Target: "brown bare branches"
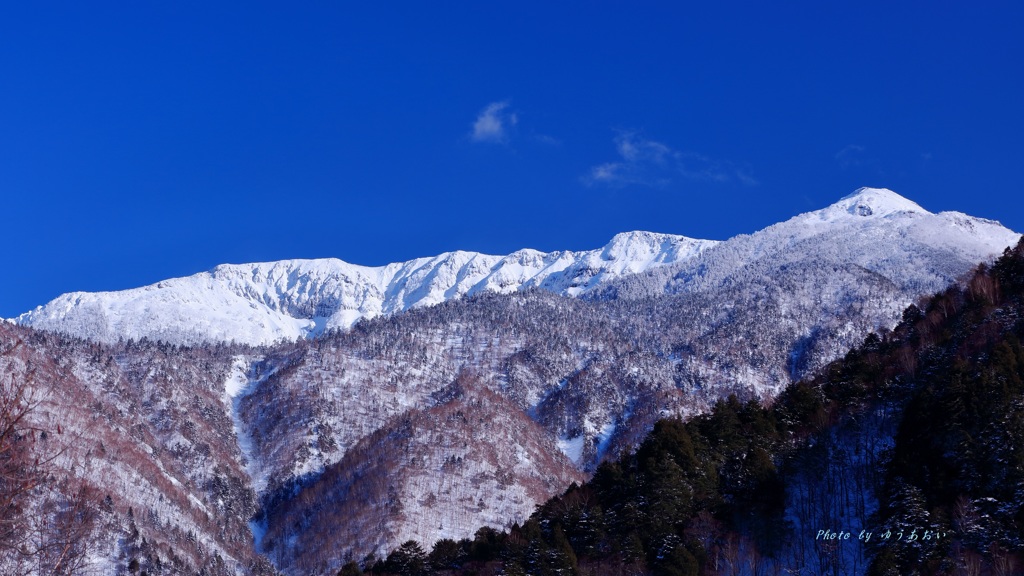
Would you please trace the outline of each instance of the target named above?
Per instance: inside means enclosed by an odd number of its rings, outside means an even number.
[[[74,480],[55,463],[62,454],[61,446],[47,446],[49,434],[62,434],[60,425],[49,431],[40,426],[34,418],[42,403],[40,392],[34,384],[36,374],[30,363],[16,355],[22,342],[18,341],[0,355],[0,571],[6,574],[80,574],[88,555],[88,547],[92,540],[97,513],[95,505],[98,499],[86,483]]]

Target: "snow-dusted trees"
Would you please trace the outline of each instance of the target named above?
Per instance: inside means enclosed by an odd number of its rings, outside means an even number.
[[[0,460],[3,493],[7,494],[0,517],[5,533],[0,548],[0,574],[74,574],[79,575],[139,573],[224,575],[242,570],[252,574],[273,573],[267,562],[255,553],[247,523],[256,509],[255,497],[239,461],[238,450],[224,398],[224,382],[237,348],[186,349],[152,342],[130,342],[108,346],[0,323],[0,398],[2,433]]]
[[[830,574],[1010,574],[1018,572],[1024,552],[1020,528],[1024,523],[1024,373],[1024,243],[989,269],[981,268],[970,282],[905,311],[897,328],[871,337],[813,379],[789,387],[767,407],[733,397],[716,403],[710,413],[686,421],[661,420],[636,452],[600,466],[593,480],[545,503],[531,518],[503,533],[489,532],[487,548],[467,540],[445,546],[456,551],[445,565],[463,574],[483,570],[513,574]],[[518,355],[514,365],[539,373],[544,365],[529,354]],[[475,549],[479,554],[458,554],[458,550]],[[570,387],[571,377],[555,395]]]
[[[4,343],[0,357],[0,571],[6,574],[50,574],[57,575],[81,573],[94,538],[97,499],[94,491],[89,485],[74,478],[57,462],[64,457],[62,445],[52,439],[63,432],[59,425],[50,429],[40,424],[39,412],[42,393],[35,381],[35,371],[19,357],[18,350],[23,344],[19,338]]]
[[[0,556],[7,562],[16,560],[28,535],[24,529],[26,519],[31,516],[31,493],[45,480],[45,473],[32,450],[36,434],[28,419],[30,412],[39,403],[34,397],[35,393],[27,378],[16,378],[14,372],[0,371]],[[2,358],[5,365],[10,361],[6,358]],[[5,355],[10,354],[12,350],[8,350]]]

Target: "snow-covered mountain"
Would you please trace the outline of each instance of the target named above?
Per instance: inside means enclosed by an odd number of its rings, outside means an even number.
[[[261,548],[285,574],[329,573],[339,568],[315,551],[342,550],[353,557],[392,550],[406,540],[471,537],[475,526],[522,522],[540,494],[558,492],[559,482],[540,483],[538,478],[569,478],[558,462],[589,474],[603,461],[635,446],[658,418],[698,414],[731,393],[744,399],[772,397],[787,384],[840,357],[873,330],[893,328],[907,305],[943,288],[1016,242],[1019,236],[994,222],[955,213],[933,214],[888,190],[862,189],[827,208],[715,245],[684,261],[617,279],[576,300],[538,292],[482,296],[374,320],[348,332],[284,348],[263,360],[277,372],[239,404],[241,427],[254,441],[252,464],[268,481],[260,491],[265,522]],[[345,530],[336,530],[338,510],[347,519]]]
[[[685,261],[610,282],[591,293],[590,297],[634,297],[673,293],[713,292],[760,278],[793,276],[792,267],[812,262],[832,266],[854,266],[883,277],[904,289],[922,294],[940,289],[979,262],[990,259],[1018,241],[1020,234],[1004,227],[999,222],[955,212],[933,213],[888,189],[861,188],[826,208],[802,214],[749,235],[739,235],[716,245]]]
[[[104,521],[117,522],[122,537],[107,539],[102,554],[109,559],[138,557],[145,568],[174,560],[161,550],[185,548],[184,565],[258,566],[260,552],[285,574],[335,574],[345,559],[383,553],[412,538],[427,547],[438,538],[470,538],[479,526],[501,527],[527,517],[537,504],[594,471],[601,461],[634,447],[659,417],[697,414],[729,394],[768,398],[789,382],[840,356],[872,330],[892,328],[907,305],[948,285],[1019,238],[996,222],[954,213],[933,214],[888,190],[862,189],[828,207],[719,244],[645,233],[620,234],[603,250],[581,253],[521,251],[505,257],[456,253],[373,269],[330,260],[222,266],[210,272],[125,292],[67,295],[18,319],[22,323],[109,341],[149,336],[150,342],[90,343],[16,326],[0,325],[0,357],[55,396],[49,419],[82,430],[81,457],[95,464],[72,471],[97,487],[115,486]],[[294,339],[365,316],[378,318],[327,335],[256,350],[241,345],[174,348],[154,341]],[[243,524],[254,519],[255,548]],[[131,489],[148,478],[153,488]]]
[[[65,294],[15,319],[20,324],[105,342],[146,338],[180,344],[226,341],[257,345],[317,335],[327,329],[351,327],[358,319],[390,314],[484,291],[503,293],[537,287],[563,296],[630,297],[697,291],[710,292],[743,283],[749,275],[787,275],[787,267],[822,258],[876,273],[919,295],[940,288],[975,263],[992,257],[1014,241],[1018,235],[995,222],[955,212],[932,213],[889,190],[862,188],[827,208],[803,214],[750,235],[740,235],[724,242],[645,232],[617,234],[605,247],[596,250],[543,252],[526,249],[502,256],[459,251],[377,267],[358,266],[336,259],[298,260],[218,266],[211,271],[125,291]]]
[[[955,212],[933,213],[889,190],[862,188],[823,209],[802,214],[749,235],[738,235],[683,262],[616,279],[584,296],[589,299],[629,301],[659,299],[670,295],[682,300],[672,313],[673,330],[685,325],[679,344],[682,370],[692,384],[701,388],[740,385],[758,394],[771,394],[792,380],[807,376],[860,342],[866,332],[893,327],[906,306],[945,288],[983,262],[990,260],[1018,241],[1021,236],[994,221]]]
[[[650,232],[630,232],[616,235],[604,248],[588,251],[561,251],[545,253],[525,248],[504,257],[459,251],[378,267],[357,266],[337,259],[298,260],[219,266],[210,271],[124,291],[91,293],[71,292],[16,318],[17,323],[105,342],[146,338],[180,344],[226,341],[257,345],[310,336],[332,328],[348,328],[359,319],[408,310],[483,291],[506,293],[534,286],[566,296],[579,296],[613,279],[688,259],[718,242]]]

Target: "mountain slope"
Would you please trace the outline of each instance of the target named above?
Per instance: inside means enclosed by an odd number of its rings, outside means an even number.
[[[425,574],[556,573],[705,574],[1019,574],[1024,555],[1024,337],[1024,239],[990,266],[980,267],[966,280],[903,312],[901,321],[890,333],[872,334],[816,377],[789,386],[769,407],[728,397],[708,413],[688,421],[660,420],[635,452],[602,466],[591,481],[539,506],[530,519],[503,533],[481,531],[475,539],[452,543],[439,542],[422,560],[429,563]],[[404,546],[373,567],[373,573],[391,573],[418,554],[414,547]]]
[[[518,279],[525,275],[510,256],[487,268],[485,258],[459,252],[387,272],[398,281],[378,301],[394,303],[351,329],[261,349],[204,345],[193,349],[143,343],[141,349],[165,351],[158,361],[202,384],[202,392],[193,392],[186,381],[147,378],[146,357],[123,353],[132,370],[117,398],[138,397],[139,409],[125,404],[123,418],[141,410],[169,447],[160,453],[191,454],[172,427],[192,405],[233,445],[217,447],[233,477],[244,476],[244,498],[231,505],[235,527],[255,513],[258,547],[286,574],[335,573],[344,558],[389,551],[412,537],[429,546],[433,539],[469,537],[477,526],[501,527],[526,517],[539,502],[635,446],[661,417],[698,415],[732,393],[745,400],[771,397],[791,381],[840,356],[872,330],[895,327],[905,306],[965,275],[1014,241],[1016,235],[993,222],[951,213],[932,214],[888,191],[863,189],[832,206],[683,256],[673,254],[653,235],[620,236],[618,246],[574,262],[575,272],[537,273],[521,284],[501,284],[501,270]],[[168,281],[176,285],[100,295],[118,302],[139,291],[139,318],[106,316],[102,325],[144,329],[151,337],[183,335],[181,319],[166,325],[169,309],[201,319],[213,296],[234,298],[200,331],[228,333],[253,326],[230,303],[241,302],[264,319],[309,317],[323,326],[339,312],[321,297],[377,282],[365,274],[347,284],[322,261],[220,267],[208,275]],[[127,314],[132,308],[103,301],[98,314]],[[343,531],[330,511],[342,510],[358,519]],[[134,351],[135,343],[96,347],[102,360],[111,350]],[[69,302],[69,318],[96,319]],[[200,457],[196,485],[211,466]],[[199,287],[182,301],[179,286]],[[217,499],[190,488],[208,506]]]
[[[0,574],[128,574],[130,564],[149,574],[274,574],[267,560],[255,552],[247,524],[259,506],[242,462],[224,398],[224,383],[233,359],[225,347],[183,349],[150,342],[107,346],[0,323],[0,406],[11,407],[11,389],[22,388],[26,418],[14,423],[0,407],[0,430],[11,426],[45,472],[25,502],[15,502],[16,515],[6,508],[1,523],[41,551],[26,555],[24,542],[10,548],[0,534]],[[79,556],[76,565],[59,569],[47,556],[61,556],[72,535]],[[0,502],[9,485],[7,476],[0,480]],[[56,543],[39,544],[43,533],[51,533]],[[56,499],[56,511],[49,513],[44,503]],[[0,463],[7,460],[6,446],[0,446]]]
[[[676,320],[695,327],[685,354],[700,382],[727,380],[747,382],[761,389],[777,389],[789,381],[808,375],[856,343],[863,333],[893,326],[907,304],[938,291],[1015,243],[1020,236],[995,222],[954,212],[932,213],[889,190],[862,188],[827,208],[804,214],[749,235],[741,235],[712,247],[686,261],[616,280],[588,294],[586,298],[642,301],[667,295],[678,295],[689,303]],[[765,363],[747,361],[722,351],[744,347],[748,356],[776,357],[788,353],[788,362],[763,369]],[[752,335],[760,346],[749,346]],[[750,373],[751,366],[766,379]]]
[[[611,282],[589,296],[598,298],[612,296],[630,298],[667,293],[711,292],[750,280],[786,275],[787,266],[811,260],[830,264],[855,265],[893,281],[900,289],[923,292],[940,290],[976,263],[990,259],[1017,242],[1019,235],[995,221],[953,212],[933,213],[887,189],[861,188],[826,208],[802,214],[749,235],[739,235],[706,250],[685,261]]]
[[[581,252],[563,251],[547,253],[524,249],[503,257],[460,251],[378,267],[357,266],[335,259],[299,260],[219,266],[208,272],[164,281],[145,287],[116,292],[68,293],[15,319],[17,323],[105,342],[145,338],[179,344],[228,341],[256,345],[311,336],[331,328],[348,328],[358,319],[390,314],[482,291],[507,292],[536,287],[567,296],[579,296],[614,278],[688,259],[716,242],[663,234],[634,232],[618,234],[602,249]]]

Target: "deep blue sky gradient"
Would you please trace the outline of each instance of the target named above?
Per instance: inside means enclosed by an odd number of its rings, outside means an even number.
[[[0,9],[0,214],[7,250],[0,252],[0,316],[13,316],[67,291],[123,289],[208,269],[220,263],[328,256],[371,266],[458,249],[505,253],[524,247],[546,250],[599,248],[616,232],[640,229],[722,240],[831,203],[860,186],[889,187],[933,211],[956,210],[995,219],[1024,232],[1020,179],[1024,124],[1024,4],[1004,2],[969,8],[966,3],[713,3],[422,3],[228,3],[143,1],[116,3],[8,3]],[[473,140],[473,121],[492,103],[502,103],[503,133],[490,141]],[[619,154],[624,142],[641,151],[632,161]],[[614,178],[594,178],[596,168],[611,164]]]

